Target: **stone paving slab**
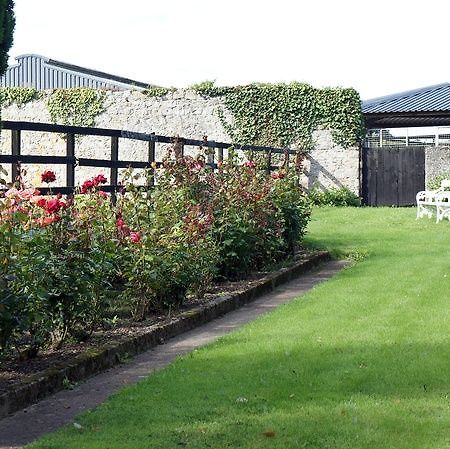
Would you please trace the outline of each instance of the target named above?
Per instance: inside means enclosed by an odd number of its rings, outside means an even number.
[[[165,367],[177,357],[185,354],[205,345],[283,304],[305,293],[321,282],[330,278],[347,265],[348,261],[330,261],[258,298],[255,301],[195,329],[174,337],[162,345],[153,348],[135,357],[127,363],[117,366],[89,379],[70,390],[64,390],[12,415],[0,420],[0,449],[18,449],[42,435],[73,421],[75,416],[102,403],[110,396],[124,386],[138,382],[152,373]]]

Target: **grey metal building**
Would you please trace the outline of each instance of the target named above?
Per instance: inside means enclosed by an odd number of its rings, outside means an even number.
[[[450,126],[450,83],[447,82],[439,84],[377,98],[364,101],[362,104],[362,110],[367,128],[388,128],[409,127],[418,126],[422,127],[429,126]]]
[[[369,147],[379,147],[384,146],[391,147],[443,145],[450,145],[450,83],[447,82],[364,101],[362,105],[362,111],[364,115],[366,127],[368,131],[366,143]]]
[[[58,61],[42,56],[34,54],[27,54],[16,57],[17,63],[9,67],[6,72],[0,79],[0,86],[5,87],[32,87],[39,90],[58,88],[75,88],[84,87],[98,89],[123,90],[132,89],[143,90],[153,86],[149,84],[74,65]]]

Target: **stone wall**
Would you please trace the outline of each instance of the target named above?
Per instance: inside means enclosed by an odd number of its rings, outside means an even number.
[[[105,111],[96,118],[96,126],[100,127],[118,129],[171,136],[179,135],[186,138],[201,139],[206,134],[209,140],[226,142],[230,140],[218,117],[218,110],[223,109],[223,100],[219,98],[206,98],[191,90],[187,89],[171,92],[162,97],[150,97],[138,91],[115,91],[107,92],[105,100]],[[330,131],[322,130],[314,132],[315,148],[309,153],[305,166],[304,186],[308,188],[315,186],[325,188],[346,186],[357,194],[359,190],[359,152],[357,148],[344,149],[333,142]],[[48,133],[24,132],[22,139],[22,154],[64,155],[65,143],[63,136]],[[52,122],[46,107],[46,99],[44,98],[21,106],[13,105],[2,109],[2,119],[15,121]],[[86,136],[77,138],[76,153],[77,157],[109,158],[110,142],[108,138]],[[146,143],[120,139],[119,147],[120,151],[119,158],[126,160],[145,160],[148,147]],[[39,174],[43,169],[54,168],[61,180],[65,180],[64,167],[31,166],[25,167],[28,172],[27,179],[36,185],[40,183]],[[0,150],[2,154],[10,154],[10,131],[4,130],[1,135]],[[76,171],[76,182],[80,183],[84,179],[99,172],[98,168],[90,169],[84,167]],[[161,158],[165,150],[164,146],[157,144],[157,159]],[[100,170],[108,177],[109,170]],[[188,153],[198,150],[186,148]]]
[[[428,186],[429,182],[438,176],[446,172],[450,173],[450,146],[431,146],[426,148],[425,149],[425,186]]]

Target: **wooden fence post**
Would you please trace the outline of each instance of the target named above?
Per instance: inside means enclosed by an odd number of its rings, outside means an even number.
[[[284,155],[285,153],[285,159],[283,165],[286,170],[286,172],[289,168],[289,161],[290,163],[289,156],[289,149],[285,149]]]
[[[267,151],[266,170],[267,177],[268,176],[270,176],[272,161],[272,151]]]
[[[207,164],[213,169],[214,169],[215,157],[215,147],[210,147],[206,146],[206,149],[207,153]],[[205,144],[206,145],[208,144],[207,137],[208,136],[204,136],[204,140]],[[210,142],[213,143],[215,142]]]
[[[117,198],[116,193],[116,189],[118,185],[118,167],[111,167],[110,174],[110,184],[112,188],[111,195],[111,202],[115,206]],[[119,150],[119,138],[116,136],[111,136],[111,162],[118,162]]]
[[[12,130],[11,133],[11,154],[14,156],[19,156],[21,153],[21,130]],[[11,173],[12,183],[16,182],[20,173],[19,172],[19,171],[20,164],[16,162],[13,163],[12,164],[12,169]]]
[[[152,140],[148,142],[148,161],[150,166],[152,170],[152,175],[150,179],[149,180],[149,186],[154,186],[155,182],[155,169],[152,165],[155,161],[156,145],[155,141]],[[156,134],[154,132],[150,134],[153,136]]]
[[[75,187],[75,162],[68,161],[66,165],[66,186],[73,188]],[[74,158],[75,156],[75,134],[69,132],[66,136],[66,156]]]
[[[112,162],[116,162],[118,161],[119,151],[119,138],[116,136],[112,136],[111,139],[111,160]],[[111,167],[110,182],[112,187],[117,187],[118,181],[118,168],[116,167]]]

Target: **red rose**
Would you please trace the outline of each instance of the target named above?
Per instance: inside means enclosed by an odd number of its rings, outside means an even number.
[[[103,174],[99,174],[93,178],[93,181],[94,185],[105,184],[107,183],[107,179]]]
[[[118,217],[116,220],[116,227],[120,229],[125,225],[125,223],[122,217]]]
[[[250,168],[254,168],[256,167],[256,163],[252,160],[246,162],[245,161],[244,166]]]
[[[62,206],[62,202],[57,198],[55,198],[48,200],[46,203],[45,208],[48,214],[54,214],[58,212],[60,210]]]
[[[54,172],[50,170],[45,170],[41,175],[41,181],[46,183],[50,183],[55,181],[56,180],[56,176]]]
[[[86,193],[95,186],[94,182],[91,180],[86,180],[82,185],[81,189],[81,193],[84,194]]]
[[[46,202],[45,198],[42,197],[40,198],[36,201],[36,204],[40,207],[45,208],[47,201]]]
[[[141,236],[140,232],[135,232],[131,231],[129,236],[131,241],[134,243],[138,243],[141,239]]]

